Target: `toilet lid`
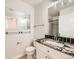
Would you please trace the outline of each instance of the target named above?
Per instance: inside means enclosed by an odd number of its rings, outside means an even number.
[[[28,47],[27,46],[26,51],[31,51],[35,50],[35,47]]]

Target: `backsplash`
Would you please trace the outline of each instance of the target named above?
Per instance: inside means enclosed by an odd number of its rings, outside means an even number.
[[[48,38],[59,41],[59,42],[64,43],[74,44],[74,38],[65,37],[57,36],[59,37],[49,35],[45,35],[45,38]]]

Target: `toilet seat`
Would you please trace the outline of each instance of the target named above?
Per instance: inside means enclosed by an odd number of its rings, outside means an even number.
[[[26,49],[26,52],[30,52],[35,50],[35,47],[29,46],[31,47],[27,47]]]
[[[35,47],[30,46],[26,48],[26,54],[29,55],[33,55],[35,52]]]
[[[26,49],[27,59],[33,59],[33,58],[35,51],[35,47],[29,46],[31,47],[27,47]]]

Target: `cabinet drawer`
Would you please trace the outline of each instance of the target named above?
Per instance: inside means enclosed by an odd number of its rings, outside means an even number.
[[[50,56],[43,52],[38,49],[37,50],[36,55],[36,59],[55,59],[55,58]]]
[[[48,48],[49,53],[47,54],[50,55],[52,57],[53,55],[55,59],[74,59],[73,56],[68,55],[56,50],[52,49],[53,48]]]

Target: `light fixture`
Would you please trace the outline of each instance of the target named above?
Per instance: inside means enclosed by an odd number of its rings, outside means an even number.
[[[73,0],[69,0],[70,4],[72,1]]]
[[[54,8],[56,9],[56,1],[54,4]]]
[[[60,2],[62,7],[64,4],[64,0],[58,0],[59,2],[59,4]]]
[[[53,2],[58,0],[51,0]]]

